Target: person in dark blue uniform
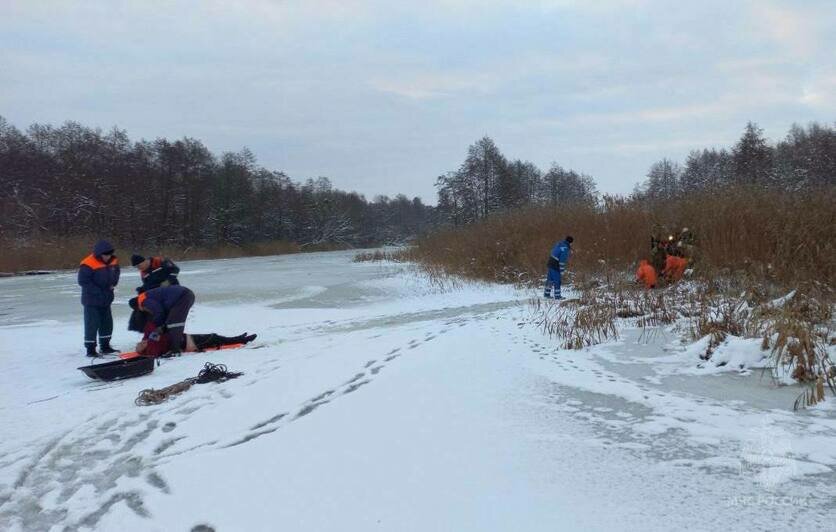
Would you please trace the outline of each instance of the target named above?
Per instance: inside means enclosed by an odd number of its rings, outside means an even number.
[[[110,345],[113,327],[111,305],[114,299],[114,290],[118,283],[120,275],[120,267],[112,245],[107,240],[101,240],[95,244],[91,254],[81,261],[78,273],[78,283],[82,288],[81,302],[84,309],[84,343],[86,350],[86,355],[92,357],[98,356],[96,349],[97,333],[102,354],[108,354],[119,352]]]
[[[561,277],[565,270],[571,254],[571,245],[574,240],[572,236],[567,236],[565,239],[555,244],[551,252],[547,265],[547,276],[544,291],[544,298],[562,299],[561,290]]]
[[[142,283],[142,287],[137,287],[136,292],[141,293],[162,286],[178,285],[179,282],[177,277],[180,271],[179,267],[167,257],[158,256],[146,257],[135,253],[131,258],[131,264],[139,270]]]
[[[145,312],[153,323],[154,329],[148,336],[152,340],[157,341],[163,334],[167,334],[171,351],[176,353],[182,351],[184,345],[184,329],[188,314],[195,300],[194,293],[189,289],[181,285],[175,285],[151,289],[130,300],[129,304],[133,311]]]

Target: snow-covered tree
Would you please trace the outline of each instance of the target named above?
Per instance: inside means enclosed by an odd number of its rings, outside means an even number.
[[[741,138],[735,146],[732,155],[734,172],[733,177],[735,184],[771,184],[774,176],[773,167],[773,150],[767,143],[762,129],[752,122],[748,122]]]

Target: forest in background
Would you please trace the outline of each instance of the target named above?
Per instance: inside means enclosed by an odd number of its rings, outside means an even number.
[[[836,180],[836,130],[833,126],[814,123],[805,126],[793,125],[786,137],[773,146],[768,142],[761,128],[750,122],[746,126],[740,140],[730,149],[710,148],[692,151],[683,164],[666,158],[652,164],[644,181],[638,184],[628,199],[652,207],[655,202],[666,201],[700,192],[750,186],[795,191],[833,185]],[[489,137],[484,137],[469,147],[466,159],[459,168],[439,177],[436,184],[438,191],[438,218],[441,223],[456,227],[484,220],[492,215],[532,207],[548,207],[555,211],[568,207],[584,206],[595,209],[606,209],[608,195],[601,196],[592,177],[561,166],[556,162],[545,172],[529,161],[509,160]]]
[[[417,198],[379,196],[370,201],[358,193],[337,190],[325,176],[298,183],[282,172],[269,170],[257,164],[256,157],[247,149],[215,155],[199,140],[188,138],[173,141],[166,139],[132,141],[125,130],[114,128],[107,133],[69,121],[59,127],[34,123],[24,133],[0,117],[0,239],[6,248],[25,250],[33,246],[56,245],[69,241],[105,237],[133,249],[243,247],[280,240],[304,248],[372,246],[401,243],[421,233],[432,223],[433,209]]]
[[[739,141],[731,148],[694,150],[682,164],[665,158],[651,165],[645,180],[626,198],[599,194],[593,177],[553,163],[545,172],[529,161],[506,158],[491,138],[483,137],[470,146],[460,167],[436,178],[437,207],[427,206],[418,198],[376,196],[371,202],[358,193],[335,189],[326,177],[297,182],[282,172],[263,168],[248,149],[215,155],[198,139],[132,141],[124,130],[115,128],[106,133],[70,121],[58,127],[36,123],[23,132],[0,117],[0,243],[8,251],[0,260],[0,271],[72,266],[95,238],[108,237],[123,249],[169,252],[178,257],[202,258],[400,244],[421,236],[424,248],[435,243],[430,233],[482,223],[497,217],[516,220],[521,231],[527,214],[550,220],[547,225],[582,234],[583,228],[568,226],[568,211],[601,215],[614,208],[635,210],[645,221],[641,238],[685,225],[699,227],[701,222],[679,214],[690,201],[698,203],[707,217],[713,208],[720,209],[725,190],[772,190],[774,202],[799,202],[801,192],[823,189],[827,198],[836,180],[836,128],[825,124],[794,125],[783,140],[770,145],[757,125],[748,123]],[[524,236],[519,242],[504,241],[502,250],[493,250],[501,262],[523,247],[526,238],[555,239],[550,229],[547,234]],[[817,221],[826,225],[815,234],[833,234],[832,209]],[[480,254],[466,245],[456,251],[472,257]],[[809,245],[805,235],[795,235],[801,246]],[[643,251],[641,247],[629,256],[630,261]],[[616,234],[595,237],[613,240]],[[746,234],[754,228],[743,228],[738,234]]]
[[[562,199],[582,193],[590,201],[596,201],[592,178],[552,168],[541,185],[534,182],[542,177],[530,162],[506,162],[490,138],[483,138],[470,147],[462,169],[437,179],[440,208],[424,204],[420,198],[378,196],[369,202],[363,195],[334,188],[326,176],[299,182],[282,172],[263,168],[248,149],[215,155],[197,138],[132,140],[124,129],[114,128],[107,132],[69,121],[60,126],[33,124],[23,132],[0,116],[0,243],[9,252],[0,258],[0,272],[72,266],[97,238],[108,238],[122,250],[143,250],[147,253],[168,253],[179,258],[208,258],[403,244],[453,220],[458,224],[473,222],[501,209],[519,207],[536,198]],[[468,203],[472,195],[460,185],[474,186],[473,204]],[[498,197],[492,171],[499,171]],[[501,166],[485,170],[485,162]],[[463,204],[451,208],[451,201]]]

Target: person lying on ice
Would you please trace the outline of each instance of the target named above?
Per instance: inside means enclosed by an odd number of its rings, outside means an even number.
[[[107,240],[101,240],[93,246],[93,252],[81,261],[77,280],[82,289],[81,301],[84,311],[84,343],[87,356],[92,357],[98,356],[96,349],[96,341],[97,333],[102,354],[109,354],[119,352],[110,345],[113,326],[111,307],[114,297],[114,291],[120,276],[120,267],[112,245]]]
[[[167,335],[155,336],[156,340],[152,338],[156,327],[152,320],[148,319],[148,314],[135,310],[131,316],[128,329],[143,333],[143,338],[136,346],[136,352],[144,356],[157,357],[176,354],[178,352],[198,352],[208,349],[219,348],[227,345],[246,344],[254,340],[258,336],[246,332],[234,337],[226,337],[215,333],[205,334],[183,334],[184,343],[177,349],[172,349]]]
[[[151,289],[130,300],[129,305],[135,311],[147,313],[154,326],[153,332],[149,334],[149,339],[156,341],[165,334],[173,351],[184,345],[183,333],[186,320],[190,309],[194,303],[195,297],[192,291],[181,285],[170,286]]]
[[[136,288],[136,292],[141,293],[162,286],[180,285],[177,276],[180,271],[179,267],[172,261],[166,257],[156,256],[146,258],[138,254],[133,254],[131,258],[131,264],[139,270],[142,282],[142,286]]]
[[[561,277],[565,269],[571,253],[571,245],[574,240],[572,236],[567,236],[565,239],[555,244],[551,252],[547,265],[548,271],[544,291],[544,297],[548,298],[552,297],[552,289],[554,289],[554,299],[562,299],[561,290]]]

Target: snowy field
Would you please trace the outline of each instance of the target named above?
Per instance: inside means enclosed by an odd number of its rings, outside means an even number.
[[[799,388],[777,387],[759,372],[698,371],[694,348],[687,350],[670,330],[623,330],[620,341],[580,351],[563,351],[531,323],[530,292],[494,285],[467,284],[440,291],[408,265],[351,262],[352,252],[314,254],[182,263],[181,281],[198,295],[186,332],[258,333],[258,340],[246,349],[165,359],[152,375],[114,383],[93,382],[75,368],[88,362],[82,354],[81,306],[74,272],[38,277],[0,279],[0,530],[232,531],[368,531],[753,530],[833,530],[836,513],[836,414],[832,401],[800,414],[789,411]],[[199,385],[159,406],[137,407],[133,402],[140,389],[164,387],[196,374],[206,361],[222,362],[245,375],[229,382]],[[139,280],[133,270],[125,269],[115,305],[114,345],[127,350],[138,338],[126,330],[127,302]]]

